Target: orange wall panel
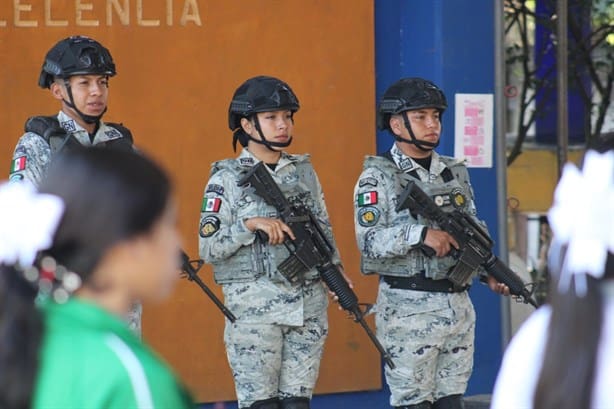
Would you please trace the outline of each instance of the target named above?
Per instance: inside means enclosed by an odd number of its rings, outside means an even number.
[[[47,91],[36,87],[44,54],[58,39],[75,34],[91,35],[111,50],[119,73],[111,82],[109,109],[104,120],[122,122],[132,130],[137,146],[157,158],[173,175],[180,206],[180,225],[186,250],[196,257],[199,209],[211,162],[233,155],[227,121],[228,102],[237,86],[249,77],[262,74],[278,76],[290,84],[298,96],[302,107],[296,116],[295,139],[289,151],[299,153],[309,152],[321,179],[335,234],[345,265],[361,301],[375,301],[377,279],[359,275],[359,257],[353,230],[352,188],[361,170],[363,155],[375,152],[373,2],[369,0],[217,0],[3,0],[0,6],[0,81],[2,93],[0,156],[7,172],[12,152],[27,116],[54,113],[59,108]],[[201,401],[234,399],[234,391],[222,341],[223,317],[195,284],[182,280],[171,298],[160,305],[144,306],[144,338],[169,361]],[[316,392],[348,391],[380,388],[380,359],[361,328],[333,306],[329,310],[330,330]],[[221,291],[213,282],[210,267],[205,265],[199,276],[221,297]]]

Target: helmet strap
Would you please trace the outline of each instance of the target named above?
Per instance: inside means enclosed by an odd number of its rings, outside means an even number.
[[[68,79],[64,79],[64,84],[67,90],[70,101],[66,101],[65,99],[62,99],[64,103],[74,110],[80,117],[83,121],[89,124],[93,124],[99,122],[102,117],[107,111],[107,106],[101,114],[96,116],[88,115],[82,112],[78,109],[74,103],[74,100],[71,88],[70,83]]]
[[[405,126],[409,133],[411,140],[402,137],[393,133],[395,140],[406,143],[416,145],[417,148],[423,151],[431,151],[439,145],[439,140],[435,143],[424,141],[419,140],[416,138],[407,115],[407,111],[401,112],[401,115]],[[441,117],[441,111],[440,113],[440,119]]]
[[[289,138],[287,142],[279,143],[281,142],[273,142],[266,140],[259,123],[258,116],[254,114],[254,121],[255,127],[259,134],[262,140],[257,140],[249,135],[249,139],[259,144],[265,145],[270,151],[279,152],[274,147],[280,148],[284,148],[289,146],[292,141],[292,137]]]

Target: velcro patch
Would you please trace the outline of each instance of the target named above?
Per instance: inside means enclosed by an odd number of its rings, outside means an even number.
[[[218,212],[221,206],[222,200],[219,198],[207,198],[205,197],[202,204],[201,211],[202,212]]]
[[[364,206],[376,204],[378,203],[378,192],[376,191],[372,191],[363,193],[357,195],[357,202],[358,206]]]
[[[375,225],[378,221],[380,216],[380,212],[378,208],[371,206],[367,206],[369,207],[364,207],[359,210],[358,215],[358,221],[361,226],[366,227],[370,227]]]
[[[208,184],[206,188],[205,193],[207,193],[211,192],[216,193],[220,195],[223,195],[224,191],[224,187],[220,185],[216,184]]]
[[[69,120],[67,121],[61,122],[60,126],[65,130],[69,132],[73,132],[76,131],[76,126],[74,120]]]
[[[120,132],[112,127],[104,132],[105,135],[110,138],[118,138],[122,136]]]
[[[376,187],[378,183],[377,179],[376,179],[373,177],[367,177],[359,180],[359,187],[367,186],[371,186]]]
[[[241,165],[253,165],[254,163],[254,162],[253,158],[249,157],[243,157],[238,159]]]
[[[204,238],[209,237],[216,233],[220,227],[220,220],[215,216],[208,216],[203,219],[201,223],[199,232],[200,236]]]
[[[19,156],[12,161],[10,171],[9,173],[12,174],[16,172],[23,171],[26,167],[27,157],[25,156]]]
[[[403,171],[405,171],[413,168],[413,164],[411,160],[408,158],[404,158],[400,160],[399,165],[400,169]]]
[[[450,193],[450,197],[452,204],[455,208],[463,208],[465,205],[466,201],[467,201],[465,196],[460,189],[455,189]]]

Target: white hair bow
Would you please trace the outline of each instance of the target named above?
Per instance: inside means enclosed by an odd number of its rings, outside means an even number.
[[[12,265],[17,264],[23,268],[28,267],[32,265],[38,252],[51,247],[53,236],[59,223],[64,210],[64,203],[58,196],[37,193],[34,187],[26,182],[0,184],[0,264]]]
[[[582,171],[572,164],[565,164],[562,177],[555,191],[554,204],[547,215],[556,240],[567,244],[567,249],[560,273],[559,291],[564,292],[568,289],[572,278],[576,276],[576,290],[579,297],[586,294],[586,273],[598,279],[603,277],[608,250],[614,253],[614,151],[602,154],[587,150]]]

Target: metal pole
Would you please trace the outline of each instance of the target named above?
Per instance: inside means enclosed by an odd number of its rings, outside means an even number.
[[[558,0],[556,9],[557,17],[557,48],[556,52],[557,58],[557,151],[558,176],[560,178],[563,166],[567,162],[568,142],[568,37],[567,33],[568,21],[568,0]]]
[[[505,263],[509,263],[508,256],[507,193],[507,170],[505,124],[506,106],[505,96],[503,91],[505,84],[505,57],[504,52],[505,48],[504,21],[504,0],[495,0],[494,14],[495,56],[495,83],[494,104],[495,116],[494,120],[495,130],[495,152],[497,195],[497,210],[499,254],[500,259]],[[500,297],[501,319],[502,349],[505,349],[511,338],[511,310],[509,297]]]

